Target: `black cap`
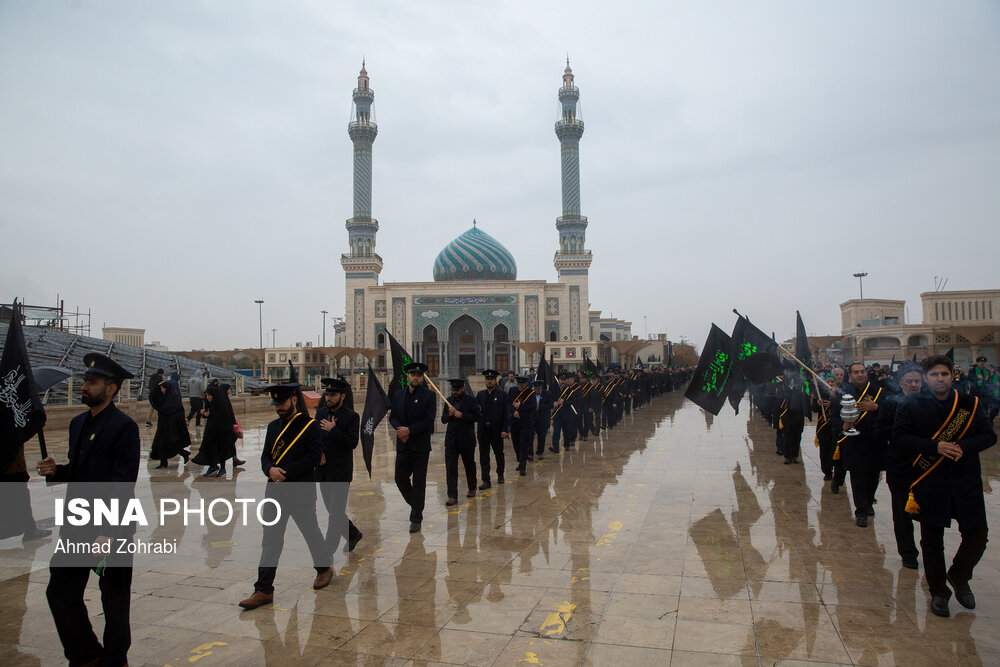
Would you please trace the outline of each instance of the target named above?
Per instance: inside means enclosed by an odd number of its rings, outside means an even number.
[[[542,387],[546,384],[544,380],[542,380],[538,379],[531,382],[531,386],[534,387]]]
[[[324,386],[324,393],[348,393],[350,389],[350,385],[346,381],[336,378],[323,378],[321,381]]]
[[[467,379],[463,377],[458,377],[454,378],[450,378],[449,382],[453,390],[454,389],[459,389],[464,387],[467,381]]]
[[[495,378],[500,375],[498,371],[491,369],[487,369],[481,372],[484,377],[489,378]]]
[[[163,368],[159,368],[156,370],[156,374],[160,374],[161,376],[165,372]]]
[[[976,362],[986,362],[987,360],[988,359],[984,356],[979,356],[977,357],[976,358]]]
[[[519,384],[526,384],[530,382],[531,380],[529,377],[525,376],[516,376],[516,382]]]
[[[419,373],[423,374],[427,372],[428,368],[426,364],[419,362],[414,361],[404,366],[403,371],[405,373]]]
[[[270,405],[277,405],[283,403],[291,397],[297,394],[300,387],[299,383],[291,382],[287,383],[269,386],[265,390],[271,397]]]
[[[134,375],[125,369],[116,362],[103,354],[91,352],[85,355],[83,361],[86,368],[84,373],[84,377],[101,377],[113,380],[120,386],[123,380],[134,378]]]

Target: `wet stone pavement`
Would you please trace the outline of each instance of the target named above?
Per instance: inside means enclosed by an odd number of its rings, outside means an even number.
[[[131,665],[436,665],[731,665],[812,664],[1000,665],[1000,550],[989,547],[972,583],[979,605],[972,613],[952,602],[952,618],[933,617],[921,571],[903,569],[895,550],[887,487],[880,485],[874,520],[866,530],[854,526],[849,488],[834,496],[822,479],[810,424],[803,435],[803,465],[787,465],[774,453],[773,432],[745,403],[739,417],[728,410],[715,419],[674,392],[631,414],[615,430],[529,465],[527,477],[516,476],[509,440],[507,482],[446,508],[442,433],[435,434],[422,533],[408,535],[408,510],[393,484],[393,446],[386,429],[378,429],[373,480],[369,481],[358,449],[348,512],[365,536],[326,590],[312,591],[312,568],[278,568],[274,605],[244,612],[235,604],[252,592],[255,568],[195,561],[133,573]],[[0,665],[61,664],[63,654],[44,598],[48,574],[43,562],[28,572],[4,559],[16,543],[0,540]],[[248,418],[240,454],[250,462],[238,477],[204,482],[238,485],[261,474],[257,465],[267,414]],[[989,521],[995,533],[1000,507],[993,489],[1000,471],[997,447],[983,454]],[[203,470],[192,465],[157,472],[144,458],[139,477],[191,484]],[[92,577],[85,596],[99,637],[103,628],[96,577]],[[66,434],[50,433],[48,439],[56,460],[65,461]],[[953,555],[958,532],[949,530],[945,548]],[[35,504],[36,519],[50,518],[53,510]],[[141,428],[144,451],[148,451],[153,430]]]

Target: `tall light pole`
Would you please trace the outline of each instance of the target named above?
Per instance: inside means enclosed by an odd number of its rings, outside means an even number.
[[[647,317],[644,313],[644,319],[645,339],[649,340],[648,339],[648,328]]]
[[[328,311],[324,310],[320,310],[323,316],[322,339],[322,346],[325,347],[325,338],[326,316]]]
[[[860,298],[863,299],[863,278],[869,274],[866,272],[861,272],[852,274],[854,278],[855,277],[859,279]]]
[[[262,305],[264,301],[260,299],[254,301],[259,307],[259,345],[262,350],[264,347],[263,343],[262,330]]]
[[[276,347],[276,328],[272,328],[272,347]]]

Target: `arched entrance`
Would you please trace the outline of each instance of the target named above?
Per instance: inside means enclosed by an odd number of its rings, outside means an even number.
[[[438,339],[438,332],[435,326],[429,324],[424,328],[422,336],[422,345],[424,356],[424,362],[428,367],[428,376],[433,377],[438,377],[440,373],[440,349]]]
[[[448,330],[447,359],[447,365],[451,372],[467,377],[476,373],[481,364],[483,345],[483,329],[481,324],[469,315],[462,315],[452,322]]]
[[[505,373],[510,367],[510,355],[509,330],[506,325],[501,323],[495,327],[493,332],[494,342],[494,359],[492,368],[501,373]]]

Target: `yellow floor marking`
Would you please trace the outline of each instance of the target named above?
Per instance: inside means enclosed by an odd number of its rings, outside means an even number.
[[[202,658],[213,654],[212,647],[219,647],[228,646],[228,643],[215,641],[201,645],[191,651],[192,654],[196,654],[188,658],[189,663],[193,663]]]
[[[543,665],[542,664],[535,653],[530,651],[525,652],[525,657],[518,660],[519,663],[527,663],[539,665]]]
[[[211,542],[211,547],[216,548],[237,546],[238,542],[234,540],[227,541]]]
[[[374,491],[361,491],[363,492],[359,492],[355,495],[364,496],[370,496],[374,495]]]
[[[563,603],[556,605],[556,611],[548,614],[539,631],[546,636],[556,636],[565,632],[566,624],[571,618],[576,607],[576,605],[565,600]]]

